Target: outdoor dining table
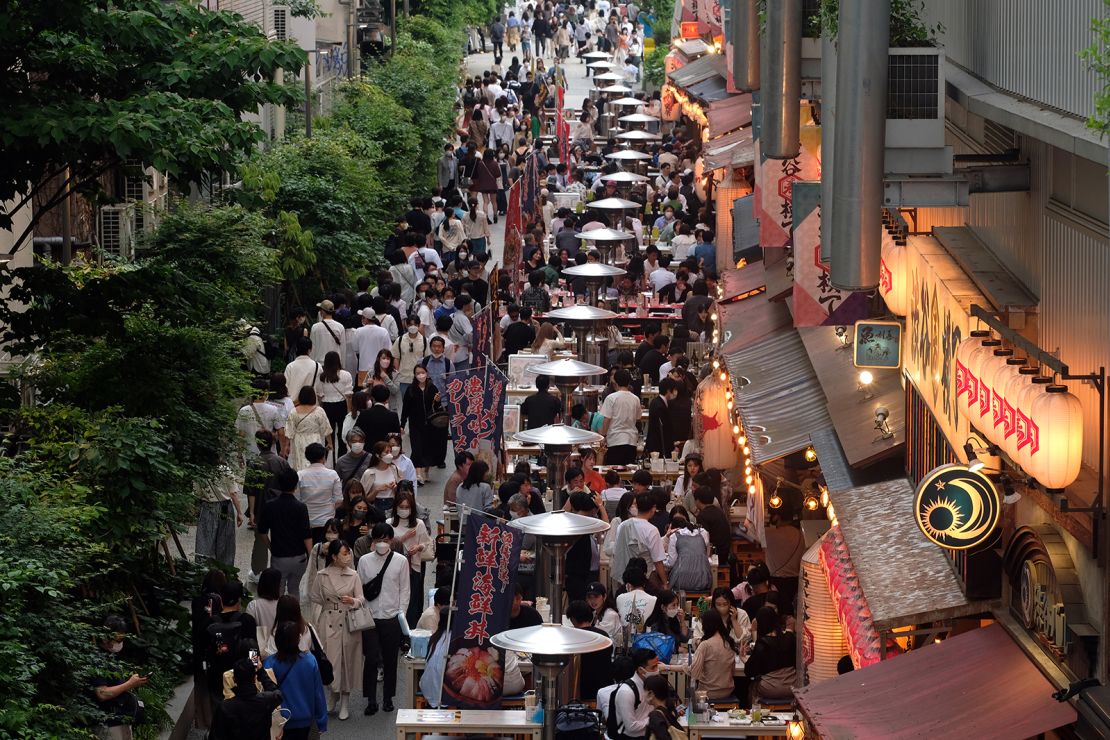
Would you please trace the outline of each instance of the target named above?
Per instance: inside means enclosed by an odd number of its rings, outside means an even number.
[[[525,710],[436,710],[398,709],[395,727],[397,740],[408,740],[412,736],[434,734],[511,736],[541,740],[543,723],[528,721]]]
[[[679,718],[680,725],[688,730],[690,740],[700,740],[704,737],[722,738],[731,737],[759,738],[766,737],[789,737],[788,721],[793,716],[782,712],[772,714],[764,721],[755,724],[749,720],[731,720],[726,713],[716,713],[714,718],[723,718],[720,722],[713,719],[699,719],[688,723],[685,716]]]

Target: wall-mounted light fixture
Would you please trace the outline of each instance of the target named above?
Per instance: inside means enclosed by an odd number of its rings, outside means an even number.
[[[874,413],[875,419],[875,429],[879,430],[883,439],[889,439],[893,437],[894,433],[889,424],[889,417],[890,413],[888,408],[884,406],[877,406]]]
[[[873,399],[873,395],[871,388],[874,381],[874,374],[868,370],[862,370],[858,376],[858,381],[857,390],[864,394],[864,398],[868,400]]]

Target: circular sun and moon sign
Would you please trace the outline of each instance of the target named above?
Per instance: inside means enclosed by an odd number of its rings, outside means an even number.
[[[933,470],[921,481],[916,490],[914,512],[918,526],[929,540],[946,549],[969,549],[984,544],[993,536],[1000,517],[1001,499],[991,480],[978,471],[972,471],[961,465],[943,465]]]

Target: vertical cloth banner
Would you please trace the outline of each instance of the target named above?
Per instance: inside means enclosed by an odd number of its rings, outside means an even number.
[[[483,442],[492,447],[495,456],[501,453],[503,429],[503,416],[507,378],[496,365],[487,362],[482,367],[474,367],[449,375],[446,384],[447,409],[450,415],[450,426],[456,452],[477,450]]]
[[[873,292],[857,291],[841,291],[832,286],[829,276],[829,266],[821,261],[820,225],[821,213],[821,182],[794,181],[792,194],[793,246],[795,260],[793,293],[794,323],[795,327],[830,325],[850,325],[861,319],[867,318]]]
[[[458,575],[458,610],[452,621],[449,647],[444,671],[441,703],[465,708],[482,709],[498,709],[503,696],[505,655],[490,643],[491,636],[507,629],[511,612],[523,535],[521,530],[480,512],[470,510],[467,515],[461,570]]]
[[[533,214],[539,209],[538,200],[539,183],[538,162],[538,154],[533,151],[524,165],[522,177],[521,205],[522,213],[527,214]]]
[[[504,249],[502,263],[510,278],[510,292],[514,298],[518,296],[521,266],[524,258],[522,254],[523,240],[523,230],[521,204],[522,181],[518,179],[510,188],[507,193],[506,219]]]
[[[564,107],[565,89],[560,86],[556,88],[556,109],[557,113],[556,126],[556,134],[558,142],[560,163],[569,166],[569,138],[570,128],[569,123],[565,120]]]
[[[484,365],[493,352],[492,341],[495,319],[495,313],[492,300],[484,308],[472,317],[473,332],[472,339],[472,346],[474,354],[472,364],[476,366]]]
[[[811,108],[803,105],[801,133],[802,145],[798,156],[791,159],[773,159],[766,156],[760,166],[762,178],[760,185],[761,196],[760,245],[764,247],[783,247],[792,246],[791,240],[793,221],[793,183],[797,181],[820,181],[820,128],[813,124]]]

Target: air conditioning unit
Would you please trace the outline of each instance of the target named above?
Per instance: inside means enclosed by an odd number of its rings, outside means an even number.
[[[97,236],[100,248],[103,254],[125,260],[132,259],[134,252],[134,245],[136,210],[136,203],[124,203],[101,206],[98,213],[97,222]]]
[[[889,48],[885,169],[888,173],[911,174],[939,174],[952,172],[952,151],[945,144],[945,100],[944,49],[937,47],[897,47]]]
[[[289,38],[288,31],[288,27],[290,15],[290,9],[286,6],[276,6],[272,8],[272,37],[280,41],[284,41]]]
[[[144,235],[150,234],[157,226],[168,205],[168,180],[165,175],[152,168],[143,168],[140,163],[130,162],[129,166],[142,169],[143,175],[126,175],[123,179],[122,195],[126,201],[135,205],[135,214],[132,235],[136,241]]]

